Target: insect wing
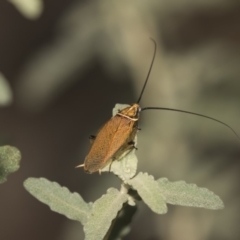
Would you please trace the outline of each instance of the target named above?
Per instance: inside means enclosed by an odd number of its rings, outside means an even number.
[[[126,142],[127,136],[125,138],[123,132],[127,130],[128,127],[124,123],[124,119],[120,116],[117,115],[113,117],[101,128],[92,144],[89,152],[85,159],[84,167],[86,171],[91,172],[89,173],[97,171],[105,166],[109,161],[118,151],[121,146]]]

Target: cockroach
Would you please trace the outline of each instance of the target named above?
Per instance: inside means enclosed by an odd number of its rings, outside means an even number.
[[[90,138],[91,146],[89,152],[86,157],[84,163],[76,167],[84,167],[85,172],[89,173],[93,173],[99,171],[100,174],[102,169],[108,164],[111,166],[112,161],[118,159],[124,152],[129,151],[135,148],[136,149],[134,141],[135,136],[138,130],[139,113],[146,110],[162,110],[173,111],[190,114],[206,118],[217,122],[229,128],[237,137],[240,141],[240,138],[234,130],[227,124],[217,119],[201,114],[177,109],[161,107],[146,107],[141,109],[139,104],[147,84],[152,68],[157,50],[157,46],[155,41],[151,39],[154,44],[154,52],[153,56],[148,73],[137,102],[123,109],[118,111],[118,113],[109,120],[105,124],[99,131],[96,136],[91,136]]]

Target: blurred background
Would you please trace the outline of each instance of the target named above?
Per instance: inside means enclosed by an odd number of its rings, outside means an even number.
[[[84,239],[83,226],[52,211],[29,194],[23,187],[23,181],[29,177],[45,177],[81,194],[86,201],[95,201],[110,187],[120,188],[120,180],[110,174],[85,174],[83,170],[74,168],[83,162],[89,148],[88,136],[95,133],[111,116],[112,109],[116,103],[131,103],[136,102],[147,74],[153,53],[153,45],[149,38],[155,39],[158,46],[156,58],[148,85],[141,101],[141,107],[154,106],[176,108],[200,113],[222,120],[233,127],[240,135],[240,2],[235,0],[171,0],[167,1],[111,0],[94,1],[68,0],[35,1],[0,0],[0,69],[1,77],[6,79],[7,89],[11,89],[13,97],[6,100],[6,104],[0,108],[0,145],[9,144],[18,147],[23,155],[20,170],[8,177],[8,181],[0,186],[0,218],[1,240],[23,239],[28,240],[71,240]],[[221,197],[226,209],[215,211],[169,205],[169,212],[165,215],[157,215],[141,202],[133,222],[131,232],[125,239],[152,240],[240,240],[240,183],[240,142],[229,129],[213,121],[185,114],[165,111],[144,111],[141,116],[138,144],[139,171],[145,171],[157,178],[166,177],[171,181],[183,180],[209,189]]]

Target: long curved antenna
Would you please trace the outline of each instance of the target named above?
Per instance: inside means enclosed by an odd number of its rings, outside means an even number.
[[[157,49],[157,45],[154,39],[150,38],[153,42],[154,44],[154,53],[151,63],[146,79],[143,87],[138,100],[137,103],[139,103],[141,99],[147,83],[151,72],[155,57]]]
[[[141,111],[148,110],[163,110],[179,112],[185,113],[198,116],[206,118],[217,122],[229,128],[235,135],[238,139],[240,142],[240,137],[238,135],[234,130],[234,129],[227,124],[217,119],[204,115],[196,113],[183,110],[169,108],[159,107],[147,107],[142,109],[141,110]]]

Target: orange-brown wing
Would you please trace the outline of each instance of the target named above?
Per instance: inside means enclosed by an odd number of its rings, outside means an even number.
[[[122,153],[128,149],[129,149],[128,143],[134,139],[136,131],[135,132],[137,123],[136,121],[133,121],[125,117],[121,117],[121,122],[120,120],[118,131],[114,134],[109,151],[109,153],[108,151],[109,156],[118,158]],[[115,151],[112,150],[115,149]]]
[[[84,166],[85,170],[90,171],[88,172],[93,172],[97,171],[105,166],[117,150],[121,147],[122,141],[120,141],[117,144],[115,140],[113,146],[113,140],[115,139],[115,135],[119,136],[118,130],[122,128],[121,127],[122,117],[117,115],[113,117],[101,128],[92,144],[89,152],[85,159]]]

